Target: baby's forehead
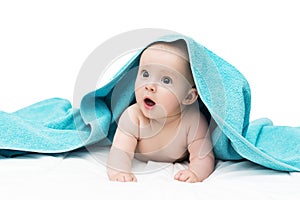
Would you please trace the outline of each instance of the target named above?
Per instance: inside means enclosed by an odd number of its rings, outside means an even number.
[[[163,51],[176,55],[180,57],[186,61],[189,62],[189,57],[187,48],[184,42],[174,42],[170,43],[164,42],[158,42],[149,46],[146,50],[152,50]]]

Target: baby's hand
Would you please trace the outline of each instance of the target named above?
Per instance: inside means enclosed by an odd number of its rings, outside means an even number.
[[[200,181],[194,172],[193,172],[189,169],[184,169],[186,170],[182,170],[177,173],[174,177],[174,179],[179,181],[192,183],[199,182],[200,182]]]
[[[118,172],[120,173],[118,173],[109,179],[112,181],[125,182],[137,182],[137,180],[134,174],[130,173]]]

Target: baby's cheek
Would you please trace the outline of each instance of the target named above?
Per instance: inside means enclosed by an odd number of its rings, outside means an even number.
[[[135,92],[136,101],[139,101],[143,98],[143,94],[141,88],[137,88],[136,87]]]
[[[174,111],[174,110],[179,108],[180,106],[180,102],[178,97],[172,93],[168,93],[160,96],[164,96],[162,97],[160,102],[168,113]]]
[[[178,85],[175,85],[169,89],[169,92],[173,94],[171,95],[175,96],[173,97],[176,98],[178,102],[181,102],[185,97],[188,91],[188,88],[185,87],[181,85],[176,84]]]

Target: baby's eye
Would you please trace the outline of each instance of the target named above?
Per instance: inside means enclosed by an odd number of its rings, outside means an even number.
[[[172,79],[169,77],[165,76],[162,78],[162,82],[165,84],[171,84],[172,83]]]
[[[145,78],[149,77],[149,75],[148,71],[144,70],[140,73],[143,75],[141,76]]]

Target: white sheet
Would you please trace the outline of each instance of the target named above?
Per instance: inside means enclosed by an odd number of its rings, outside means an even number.
[[[251,1],[247,2],[231,0],[223,1],[195,1],[186,3],[171,1],[152,0],[147,6],[147,10],[155,12],[145,13],[145,5],[136,0],[128,4],[128,1],[22,1],[0,1],[1,34],[0,39],[0,89],[1,93],[0,110],[11,112],[45,99],[55,97],[70,99],[74,98],[74,86],[79,72],[88,55],[99,45],[122,32],[145,27],[159,27],[187,34],[238,68],[246,77],[250,84],[252,92],[252,102],[251,121],[261,117],[269,117],[276,125],[299,126],[300,98],[298,94],[300,81],[298,70],[300,63],[299,54],[300,34],[298,26],[300,14],[297,1]],[[218,162],[215,172],[204,183],[190,184],[179,183],[172,180],[173,174],[184,165],[168,165],[151,162],[147,164],[135,162],[135,170],[148,169],[166,166],[163,170],[138,175],[139,183],[118,183],[108,182],[104,167],[98,160],[105,160],[107,149],[95,149],[93,154],[86,151],[79,151],[56,156],[31,154],[11,159],[0,158],[0,200],[21,199],[56,199],[152,199],[269,199],[300,199],[300,174],[277,172],[263,168],[246,161],[240,162]]]
[[[187,166],[184,164],[174,164],[153,162],[143,163],[134,159],[133,170],[137,173],[138,183],[120,183],[108,181],[104,165],[109,149],[108,147],[95,147],[83,150],[57,155],[50,155],[30,154],[23,156],[9,159],[5,158],[0,158],[0,191],[1,199],[85,199],[190,199],[245,199],[299,199],[300,173],[290,173],[273,171],[259,166],[248,161],[235,162],[227,161],[218,161],[214,172],[208,179],[201,183],[192,184],[176,182],[173,178],[174,174],[179,170]]]

